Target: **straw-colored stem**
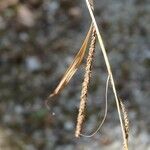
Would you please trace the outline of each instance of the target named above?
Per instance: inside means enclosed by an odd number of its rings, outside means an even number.
[[[102,38],[100,34],[100,32],[97,25],[94,15],[89,2],[88,0],[85,0],[89,11],[91,17],[96,30],[96,31],[98,38],[99,43],[103,54],[107,69],[108,73],[109,74],[112,87],[115,98],[116,103],[119,117],[120,122],[123,136],[124,143],[125,145],[125,149],[128,150],[128,144],[126,138],[125,130],[123,125],[123,121],[121,116],[121,112],[118,98],[115,85],[113,76],[110,65],[106,51]]]

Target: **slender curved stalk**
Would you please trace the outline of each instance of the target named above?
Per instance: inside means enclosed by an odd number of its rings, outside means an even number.
[[[95,19],[92,9],[90,5],[89,0],[85,0],[90,14],[92,20],[95,27],[99,43],[103,54],[107,69],[108,73],[109,74],[112,87],[115,98],[116,103],[119,117],[121,127],[122,131],[123,138],[125,147],[126,150],[128,150],[128,144],[126,138],[125,130],[123,124],[123,120],[121,115],[121,111],[119,103],[119,99],[118,98],[116,89],[113,76],[111,69],[111,68],[108,58],[104,44],[102,38],[100,34],[100,32]]]
[[[109,81],[110,77],[108,76],[107,78],[105,90],[105,109],[104,116],[100,124],[96,130],[91,134],[90,135],[80,134],[81,136],[85,137],[89,138],[87,137],[92,137],[100,130],[103,125],[105,121],[107,116],[108,106],[108,91]]]

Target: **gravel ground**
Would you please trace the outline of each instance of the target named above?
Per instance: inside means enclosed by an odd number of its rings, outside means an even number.
[[[79,49],[90,24],[90,18],[86,7],[84,1],[74,0],[75,1],[63,0],[30,0],[26,1],[22,0],[1,0],[0,4],[0,98],[0,146],[1,150],[46,150],[54,149],[59,150],[84,150],[100,149],[105,150],[110,149],[114,150],[121,149],[121,133],[114,98],[110,88],[107,120],[101,131],[91,138],[87,138],[75,139],[74,133],[78,109],[81,86],[84,72],[84,62],[72,80],[60,96],[56,97],[54,101],[51,105],[52,111],[49,113],[44,104],[45,99],[56,86],[67,67],[71,62],[78,49]],[[129,113],[130,124],[131,128],[129,141],[131,150],[150,150],[150,117],[149,104],[150,90],[150,30],[149,26],[150,18],[150,3],[146,0],[128,0],[124,1],[118,0],[97,0],[95,6],[95,13],[106,47],[113,70],[118,93],[125,103]],[[106,78],[106,70],[103,58],[100,49],[97,44],[88,103],[88,113],[85,125],[85,133],[90,133],[98,124],[103,116],[104,110],[104,94]],[[50,114],[55,111],[54,117]]]

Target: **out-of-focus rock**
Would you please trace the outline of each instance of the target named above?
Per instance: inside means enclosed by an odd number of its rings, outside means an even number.
[[[28,71],[32,72],[35,71],[39,70],[41,68],[41,64],[38,58],[34,56],[29,56],[31,57],[27,57],[25,63]]]
[[[65,0],[60,0],[60,6],[65,9],[67,9],[71,7],[75,6],[76,1],[75,3],[75,1]]]
[[[24,26],[28,27],[32,27],[35,23],[35,19],[34,14],[26,5],[20,5],[18,8],[18,14],[17,12],[18,16],[18,22]]]
[[[19,150],[24,149],[24,145],[23,141],[22,141],[9,130],[2,128],[0,128],[0,150]]]
[[[43,3],[42,2],[41,0],[30,0],[26,2],[30,4],[29,5],[35,8],[41,7],[39,6]]]
[[[73,7],[69,9],[68,14],[70,18],[73,22],[74,23],[78,23],[80,21],[81,17],[81,9],[78,7]]]
[[[8,7],[11,6],[16,5],[18,2],[18,0],[0,0],[0,11],[2,11]]]
[[[65,129],[68,130],[72,130],[74,126],[73,127],[73,123],[70,121],[66,121],[64,125]]]
[[[0,30],[3,30],[5,28],[6,24],[3,18],[0,16]]]

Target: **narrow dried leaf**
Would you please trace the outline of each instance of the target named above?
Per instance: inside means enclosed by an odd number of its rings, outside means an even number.
[[[60,93],[60,92],[69,82],[77,70],[82,61],[85,54],[86,49],[88,44],[92,29],[92,25],[91,25],[89,30],[83,43],[79,51],[74,59],[72,63],[69,67],[64,75],[58,85],[54,91],[49,97],[50,98]]]

